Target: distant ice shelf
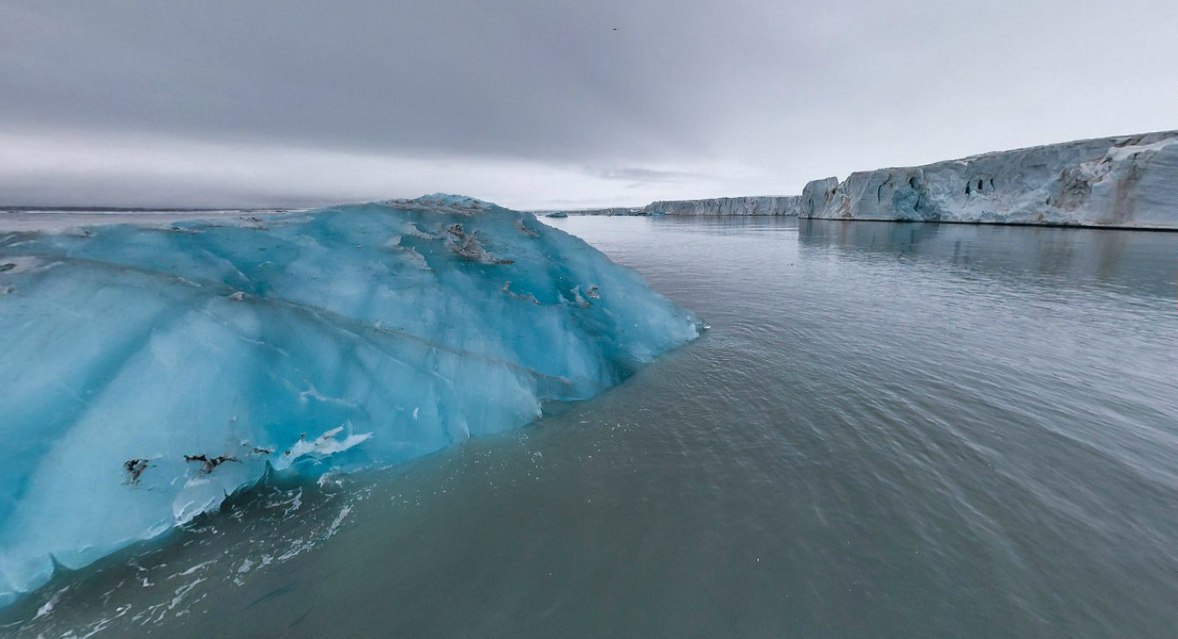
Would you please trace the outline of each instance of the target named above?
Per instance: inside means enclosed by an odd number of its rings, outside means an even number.
[[[708,215],[731,216],[797,216],[799,212],[799,196],[740,196],[692,200],[656,201],[646,206],[643,210],[647,215],[674,215],[697,216]]]
[[[799,196],[739,196],[689,200],[670,200],[653,202],[643,207],[621,207],[556,211],[535,211],[550,217],[566,217],[570,215],[603,216],[659,216],[663,215],[682,216],[797,216],[799,212]]]
[[[588,244],[524,214],[461,196],[437,196],[233,220],[185,220],[161,228],[124,224],[45,232],[0,232],[0,545],[0,606],[47,582],[58,565],[75,570],[135,541],[148,539],[218,508],[227,495],[256,484],[268,471],[313,476],[327,471],[390,466],[475,437],[522,426],[539,416],[543,400],[584,400],[621,381],[660,354],[698,337],[698,318],[651,290],[636,273],[613,263]]]
[[[1178,228],[1178,131],[1173,131],[1079,141],[991,153],[918,167],[892,168],[854,173],[841,183],[834,177],[808,183],[801,196],[801,217],[812,218],[902,221],[926,221],[1154,228]]]
[[[845,181],[834,177],[808,182],[800,196],[747,196],[653,202],[643,207],[565,211],[560,213],[583,215],[760,216],[797,216],[803,218],[886,221],[912,221],[1178,229],[1178,130],[1071,142],[989,153],[915,167],[889,168],[852,173]]]

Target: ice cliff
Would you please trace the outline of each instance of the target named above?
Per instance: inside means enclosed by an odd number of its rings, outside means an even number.
[[[685,216],[797,216],[799,212],[800,198],[796,196],[740,196],[705,199],[660,201],[653,202],[643,207],[621,207],[551,211],[536,211],[537,214],[545,214],[551,217],[565,217],[569,215],[600,216],[653,216],[662,215]]]
[[[233,222],[187,221],[161,228],[119,224],[54,233],[0,233],[0,551],[0,606],[47,581],[57,565],[76,569],[131,543],[161,534],[219,506],[227,494],[252,486],[270,472],[306,475],[395,464],[467,439],[524,425],[540,415],[542,400],[583,400],[617,383],[657,355],[697,337],[697,318],[649,289],[638,274],[615,264],[582,241],[538,222],[534,216],[455,196],[431,196],[414,200],[348,206]]]
[[[833,177],[807,183],[801,196],[751,196],[654,202],[643,207],[569,211],[563,213],[584,215],[789,216],[838,219],[1099,226],[1178,229],[1178,130],[1080,141],[990,153],[922,166],[855,172],[842,182]]]
[[[840,183],[835,177],[811,182],[803,190],[800,203],[801,217],[874,220],[1049,224],[1151,228],[1178,228],[1178,130],[1139,135],[1087,140],[992,153],[916,167],[884,169],[854,173]]]
[[[756,216],[798,216],[800,200],[798,196],[743,196],[694,200],[664,201],[656,201],[646,206],[643,210],[648,214],[685,215],[733,215]]]

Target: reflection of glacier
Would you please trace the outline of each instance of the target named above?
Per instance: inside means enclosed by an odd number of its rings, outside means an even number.
[[[218,507],[226,495],[255,483],[270,469],[303,475],[393,464],[475,436],[521,426],[538,416],[542,400],[583,400],[616,383],[652,358],[697,336],[695,317],[650,290],[637,274],[614,264],[580,240],[539,223],[532,217],[453,195],[339,208],[230,224],[191,221],[156,230],[121,224],[58,234],[0,233],[0,476],[0,605],[48,580],[56,563],[72,569]]]
[[[837,249],[847,259],[907,259],[939,268],[945,266],[987,273],[989,277],[1008,275],[1015,280],[1025,280],[1028,275],[1049,278],[1060,287],[1101,285],[1168,297],[1174,295],[1173,278],[1158,278],[1159,273],[1174,273],[1175,234],[1069,228],[1037,228],[982,225],[950,225],[843,223],[838,221],[800,219],[798,223],[799,243],[806,249]]]
[[[882,169],[854,173],[841,183],[835,177],[811,182],[804,188],[799,207],[801,217],[844,219],[1046,224],[1159,228],[1178,228],[1178,131],[1072,142],[992,153],[916,167]]]

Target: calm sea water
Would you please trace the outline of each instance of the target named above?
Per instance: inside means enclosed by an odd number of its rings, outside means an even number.
[[[739,219],[570,218],[550,221],[643,273],[655,288],[695,311],[712,327],[701,340],[658,361],[626,384],[590,402],[550,407],[541,422],[505,437],[477,441],[390,471],[261,489],[190,529],[58,579],[43,591],[0,614],[0,633],[14,636],[351,637],[1178,637],[1178,234],[1066,229]]]

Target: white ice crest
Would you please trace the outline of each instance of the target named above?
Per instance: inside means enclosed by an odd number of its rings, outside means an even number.
[[[276,469],[281,470],[289,467],[299,460],[308,458],[315,459],[322,459],[350,449],[364,442],[373,437],[374,433],[348,434],[341,440],[337,436],[344,432],[345,428],[350,429],[350,423],[328,430],[313,440],[302,437],[279,457],[273,464]]]

